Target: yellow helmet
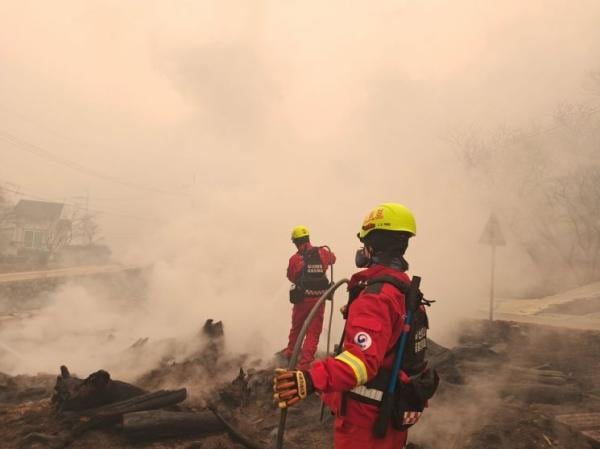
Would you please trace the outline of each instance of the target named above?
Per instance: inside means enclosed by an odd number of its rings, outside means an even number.
[[[310,233],[309,234],[309,230],[306,226],[300,225],[295,227],[294,227],[291,234],[291,239],[294,240],[304,237],[308,237]]]
[[[360,240],[367,236],[370,232],[376,229],[394,231],[404,231],[416,236],[416,224],[414,216],[410,210],[406,206],[396,203],[383,203],[372,209],[363,221],[362,226],[358,234]]]

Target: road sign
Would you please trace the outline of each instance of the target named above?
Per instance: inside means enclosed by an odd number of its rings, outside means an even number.
[[[499,222],[495,214],[492,213],[483,231],[480,239],[480,243],[492,246],[505,246],[506,244]]]
[[[491,246],[491,270],[490,291],[489,320],[493,321],[494,302],[495,290],[495,270],[496,248],[498,246],[505,246],[506,244],[499,222],[494,213],[492,213],[483,231],[479,243]]]

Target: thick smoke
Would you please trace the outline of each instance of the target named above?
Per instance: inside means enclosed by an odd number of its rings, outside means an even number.
[[[446,339],[460,317],[486,309],[488,251],[476,242],[494,204],[466,174],[460,152],[446,136],[466,126],[479,130],[534,122],[549,123],[556,104],[588,95],[582,87],[588,72],[595,70],[600,44],[597,22],[600,6],[597,1],[495,2],[429,0],[421,2],[305,2],[293,5],[276,1],[180,3],[142,2],[106,2],[0,3],[0,119],[1,181],[18,184],[24,192],[62,200],[89,191],[92,204],[99,211],[105,237],[122,261],[155,264],[145,303],[136,308],[126,304],[115,310],[106,297],[91,296],[77,286],[57,291],[49,310],[26,327],[2,336],[2,342],[21,354],[24,360],[4,369],[19,372],[51,369],[61,363],[73,363],[76,370],[100,366],[109,357],[100,350],[90,353],[90,340],[80,336],[80,327],[102,336],[109,328],[118,334],[119,346],[145,336],[157,339],[192,335],[208,316],[224,320],[229,349],[267,355],[284,346],[290,313],[284,269],[293,248],[288,240],[291,227],[302,222],[312,228],[315,244],[329,244],[339,256],[335,277],[351,275],[356,231],[364,214],[379,201],[399,201],[414,209],[420,230],[407,252],[412,272],[423,275],[426,294],[439,301],[430,313],[433,337]],[[40,156],[5,140],[8,134],[114,178],[99,178]],[[529,271],[527,256],[514,247],[501,255],[500,281],[515,286],[520,265]],[[54,332],[41,357],[21,341],[42,342],[46,332]],[[124,218],[108,212],[132,215],[137,219]]]

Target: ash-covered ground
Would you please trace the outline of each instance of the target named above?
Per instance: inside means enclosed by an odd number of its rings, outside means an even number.
[[[409,432],[410,447],[414,449],[591,449],[593,441],[557,422],[555,417],[559,415],[600,411],[600,332],[586,331],[504,322],[469,321],[464,323],[458,345],[450,349],[430,343],[431,362],[437,366],[442,378],[440,388],[422,419]],[[205,329],[198,337],[198,349],[184,360],[176,361],[166,358],[153,369],[130,382],[148,392],[187,387],[187,400],[162,408],[170,412],[204,415],[211,406],[238,436],[220,426],[182,431],[176,437],[159,435],[154,432],[129,432],[121,417],[86,428],[86,417],[65,419],[52,401],[60,362],[57,359],[57,373],[14,377],[0,374],[0,439],[2,448],[56,448],[69,447],[74,449],[127,448],[168,448],[203,449],[257,447],[273,448],[280,414],[272,403],[271,376],[277,361],[264,361],[223,353],[223,334]],[[317,395],[289,410],[285,442],[285,448],[332,448],[332,417],[326,412],[320,421],[320,402]],[[153,342],[142,340],[125,352],[130,357],[141,357]],[[91,373],[79,373],[82,379]]]

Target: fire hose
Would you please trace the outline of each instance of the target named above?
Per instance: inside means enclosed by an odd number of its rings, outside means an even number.
[[[330,299],[332,303],[331,312],[333,312],[333,294],[340,286],[349,282],[348,279],[345,278],[338,281],[327,289],[315,304],[306,319],[301,329],[295,344],[292,354],[288,363],[288,369],[294,369],[297,363],[297,362],[304,338],[312,321],[316,315],[318,310],[324,302],[325,300]],[[282,449],[287,417],[287,407],[280,410],[280,417],[275,449]],[[327,350],[329,356],[329,335],[328,338],[328,346]],[[331,329],[331,313],[330,316],[330,320],[329,329]]]
[[[328,324],[327,338],[326,347],[326,355],[329,356],[330,354],[330,350],[331,332],[334,306],[333,302],[333,298],[332,296],[330,306],[330,310]],[[330,266],[330,280],[333,285],[334,282],[334,270],[333,263],[331,263],[332,257],[332,253],[330,247],[324,244],[323,248],[326,248],[329,253]]]

